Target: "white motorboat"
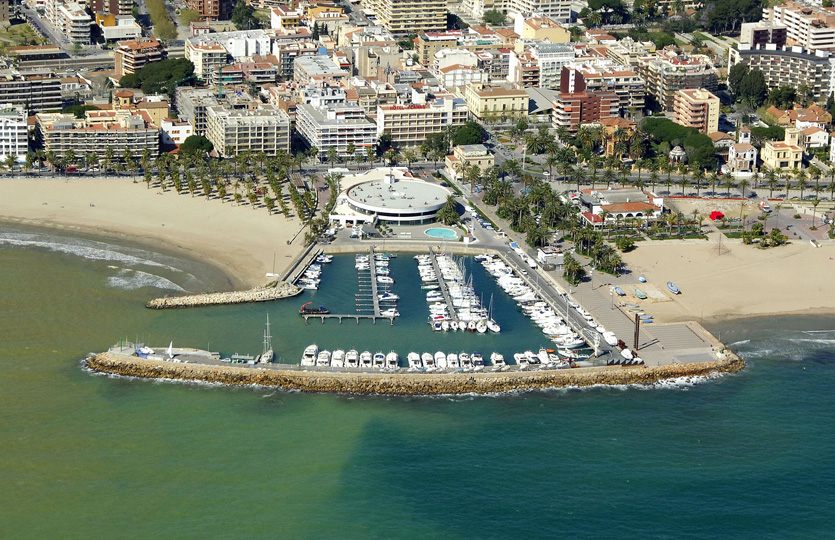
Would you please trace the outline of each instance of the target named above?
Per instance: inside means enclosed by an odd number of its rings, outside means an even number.
[[[474,371],[483,371],[485,366],[482,354],[479,352],[474,352],[471,358]]]
[[[391,293],[385,292],[387,293],[379,294],[378,297],[380,301],[396,301],[399,299],[399,295]]]
[[[617,337],[615,333],[610,331],[609,331],[602,333],[602,336],[605,342],[611,346],[616,346],[618,342],[618,341]]]
[[[493,320],[494,319],[490,319],[486,321],[487,328],[492,332],[496,333],[500,333],[501,329],[500,325]]]
[[[388,276],[377,276],[377,279],[376,277],[378,283],[388,284],[392,284],[394,283],[394,279]]]
[[[359,359],[358,351],[351,349],[346,354],[345,359],[345,363],[346,367],[351,368],[356,368],[359,366],[359,362],[358,357]]]
[[[381,369],[385,368],[385,355],[379,351],[374,354],[372,364],[374,369]]]
[[[447,357],[445,353],[441,351],[437,351],[434,356],[435,364],[439,369],[446,369],[448,364],[447,363]]]
[[[317,366],[330,366],[331,356],[330,351],[323,350],[318,353],[316,363]]]
[[[300,366],[315,366],[319,350],[317,346],[314,344],[309,346],[304,350]]]
[[[419,354],[415,352],[409,352],[407,356],[408,366],[409,364],[409,370],[412,371],[418,370],[422,368],[422,364],[421,359]]]
[[[461,352],[459,355],[459,360],[461,368],[468,370],[471,370],[473,367],[471,356],[465,352]]]
[[[453,331],[458,331],[459,329],[459,322],[456,321],[452,321],[450,324],[450,330]]]
[[[346,355],[345,351],[341,349],[338,349],[333,351],[331,358],[331,367],[345,367],[345,361]]]
[[[555,344],[556,344],[561,348],[571,349],[578,348],[585,346],[586,342],[582,339],[578,337],[567,337],[562,339],[558,338],[554,339]]]
[[[458,354],[453,352],[448,354],[446,358],[448,368],[454,369],[458,369],[460,366]]]
[[[400,316],[400,315],[399,311],[395,308],[387,308],[389,309],[381,310],[381,313],[380,311],[381,316],[386,317],[396,317]]]
[[[506,365],[503,355],[497,352],[492,352],[490,358],[490,360],[494,367],[494,371],[499,370]]]
[[[523,353],[529,365],[536,365],[540,364],[539,358],[536,354],[529,350],[527,350]]]
[[[482,334],[486,333],[488,328],[486,322],[482,320],[481,320],[476,323],[476,328],[477,332]]]
[[[520,370],[524,370],[528,368],[529,364],[528,357],[523,353],[514,353],[514,359]]]
[[[328,263],[332,262],[334,256],[330,255],[322,254],[317,257],[316,260],[317,263]]]
[[[399,368],[399,358],[396,352],[390,351],[386,356],[385,360],[386,368],[391,369],[395,369]]]
[[[364,351],[360,354],[359,367],[364,368],[372,368],[373,365],[372,360],[372,354],[368,351]]]
[[[541,348],[538,353],[537,356],[539,360],[542,364],[547,364],[551,362],[551,358],[547,349],[543,348]]]
[[[449,331],[450,327],[450,324],[448,320],[444,320],[441,324],[442,331]]]
[[[424,284],[420,286],[422,290],[436,290],[440,287],[439,286],[438,284]]]
[[[421,359],[424,366],[428,371],[435,371],[436,369],[435,361],[433,355],[430,353],[426,352],[421,355]]]

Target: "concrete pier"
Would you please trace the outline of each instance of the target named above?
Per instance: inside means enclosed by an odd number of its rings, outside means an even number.
[[[165,309],[210,306],[271,301],[295,296],[301,293],[302,289],[290,283],[280,282],[271,287],[261,287],[243,291],[211,293],[173,297],[169,296],[154,299],[146,303],[146,307],[150,309]]]
[[[430,245],[429,250],[430,256],[435,273],[437,277],[440,290],[447,305],[450,317],[454,323],[458,323],[459,321],[457,313],[450,295],[445,281],[442,276],[437,260],[437,256],[432,247]]]
[[[156,360],[112,351],[91,355],[84,361],[90,369],[99,372],[154,379],[197,381],[239,386],[246,385],[259,385],[306,392],[330,393],[396,395],[432,395],[479,394],[539,390],[560,387],[583,387],[596,385],[653,384],[661,381],[684,377],[714,376],[718,374],[735,372],[744,368],[745,362],[729,350],[721,352],[712,361],[686,364],[673,364],[655,367],[640,366],[620,367],[612,366],[538,371],[447,373],[399,373],[302,370],[297,366],[270,364],[256,364],[244,367],[226,364],[214,365],[191,359]]]

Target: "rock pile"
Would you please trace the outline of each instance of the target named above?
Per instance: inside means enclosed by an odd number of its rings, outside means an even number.
[[[744,367],[744,361],[732,353],[715,362],[670,365],[655,367],[640,366],[588,368],[554,371],[491,373],[416,374],[412,373],[389,374],[385,373],[320,373],[274,369],[262,369],[231,366],[213,366],[201,364],[180,364],[105,353],[88,357],[87,362],[92,370],[137,377],[200,381],[232,385],[261,385],[308,392],[403,395],[428,395],[477,393],[481,394],[572,386],[650,384],[669,379],[699,376],[738,371]]]
[[[297,295],[301,293],[302,289],[288,282],[279,282],[274,286],[260,287],[244,291],[210,293],[184,296],[155,298],[147,303],[146,307],[152,309],[163,309],[192,307],[259,302],[270,301]]]

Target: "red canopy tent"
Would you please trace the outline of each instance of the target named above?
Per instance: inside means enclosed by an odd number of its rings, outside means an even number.
[[[718,211],[714,211],[709,214],[709,218],[714,221],[723,219],[724,218],[724,214]]]

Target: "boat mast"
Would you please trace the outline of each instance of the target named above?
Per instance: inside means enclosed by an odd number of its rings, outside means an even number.
[[[272,349],[271,341],[270,326],[269,320],[269,316],[267,313],[267,318],[265,331],[264,336],[264,353],[266,354],[268,350]]]

